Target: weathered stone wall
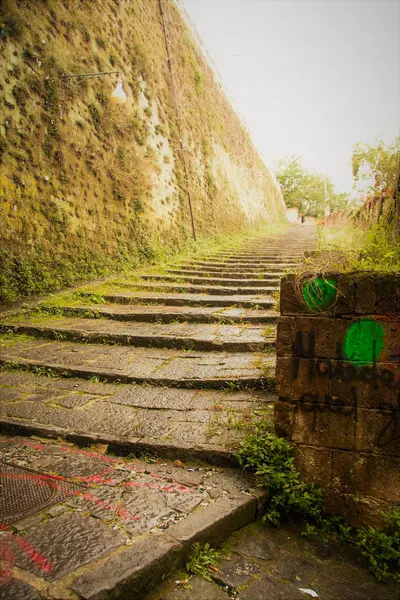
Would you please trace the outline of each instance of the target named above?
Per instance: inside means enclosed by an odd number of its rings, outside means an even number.
[[[277,433],[289,439],[294,445],[297,464],[306,479],[317,483],[325,489],[328,511],[343,515],[354,524],[378,521],[380,512],[400,505],[400,276],[349,274],[333,274],[313,280],[301,280],[292,275],[286,276],[281,283],[281,315],[278,322],[276,379],[279,398],[275,408],[275,425]]]
[[[369,229],[374,226],[380,224],[390,229],[396,222],[399,218],[399,209],[396,205],[396,199],[391,191],[377,196],[371,195],[367,198],[362,206],[357,208],[352,208],[334,212],[325,218],[326,225],[339,226],[346,224],[350,224],[359,228],[365,229]]]
[[[177,248],[193,235],[187,197],[190,189],[197,235],[228,233],[251,224],[284,218],[285,208],[281,194],[188,29],[173,0],[162,0],[163,20],[159,0],[2,0],[0,7],[0,223],[0,302],[68,285],[80,279],[105,274],[152,257],[159,247]],[[128,99],[124,106],[112,106],[108,100],[116,82],[115,76],[92,79],[60,79],[62,74],[95,72],[119,70]],[[175,102],[169,65],[171,63],[176,98]],[[169,51],[167,55],[165,30],[168,36]]]

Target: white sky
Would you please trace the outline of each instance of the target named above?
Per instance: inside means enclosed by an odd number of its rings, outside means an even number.
[[[181,0],[207,47],[238,110],[247,124],[256,145],[270,168],[275,160],[286,155],[301,155],[306,168],[329,176],[339,191],[351,191],[352,182],[350,162],[353,145],[359,141],[374,144],[378,136],[389,144],[400,132],[400,0]]]

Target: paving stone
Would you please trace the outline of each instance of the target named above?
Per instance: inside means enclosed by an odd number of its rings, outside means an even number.
[[[206,285],[182,283],[145,282],[140,280],[125,283],[121,286],[117,284],[116,290],[123,288],[148,291],[163,292],[173,292],[195,294],[207,294],[221,296],[257,294],[269,294],[279,289],[279,285],[263,286],[232,286]]]
[[[233,553],[229,560],[225,559],[220,563],[218,572],[212,573],[211,575],[214,580],[223,586],[227,586],[232,589],[237,589],[248,584],[260,571],[259,566],[255,563],[237,554]]]
[[[35,384],[36,380],[35,375],[28,373],[2,371],[4,372],[0,372],[0,384],[6,386],[23,386],[31,384]],[[47,379],[47,384],[49,383]]]
[[[275,568],[276,572],[284,579],[302,587],[309,587],[314,578],[314,576],[318,568],[318,564],[314,561],[307,560],[295,557],[290,554],[287,554],[278,561]]]
[[[182,543],[189,544],[196,542],[202,542],[211,538],[216,545],[236,529],[254,520],[255,512],[255,499],[250,496],[243,495],[242,498],[235,499],[226,497],[220,498],[210,505],[209,509],[200,513],[192,513],[184,520],[172,526],[169,531],[170,535]]]
[[[229,598],[228,594],[215,584],[200,577],[194,577],[190,580],[190,584],[185,590],[184,586],[177,590],[175,583],[161,585],[158,590],[146,598],[146,600],[228,600]]]
[[[72,589],[86,599],[105,598],[108,592],[112,592],[114,597],[134,597],[138,600],[144,597],[144,593],[150,590],[158,584],[165,573],[171,572],[177,567],[179,560],[180,544],[167,536],[154,535],[144,539],[140,540],[131,547],[127,547],[121,552],[109,556],[106,561],[80,576],[72,583]]]
[[[71,394],[58,398],[54,398],[51,394],[48,401],[53,404],[54,403],[63,407],[64,408],[80,408],[86,406],[94,401],[96,401],[100,398],[89,394],[79,393]]]
[[[15,388],[7,387],[9,388],[3,387],[5,388],[0,388],[0,402],[12,402],[19,399],[23,394],[21,390]]]
[[[197,284],[214,285],[218,287],[230,286],[239,287],[243,286],[258,287],[273,286],[279,283],[279,276],[273,277],[272,275],[252,278],[248,276],[245,278],[236,278],[231,275],[226,277],[220,276],[202,276],[199,274],[189,274],[181,273],[177,275],[168,274],[156,275],[158,274],[149,275],[142,275],[141,280],[150,282],[154,281]]]
[[[264,574],[254,582],[251,582],[249,585],[239,596],[241,600],[304,600],[310,597],[299,591],[297,587],[290,583],[281,580],[268,574]]]
[[[250,557],[254,560],[260,559],[264,561],[270,561],[279,555],[279,551],[277,547],[267,539],[265,539],[250,535],[246,530],[244,530],[234,535],[232,541],[232,550],[233,550],[247,557]]]
[[[358,569],[348,566],[345,562],[325,565],[318,573],[312,584],[313,589],[317,592],[322,600],[400,600],[400,587],[391,582],[387,583],[379,583],[370,576],[365,569]]]
[[[18,343],[2,351],[2,361],[17,361],[24,365],[42,366],[72,373],[84,373],[88,375],[112,378],[123,378],[137,381],[163,384],[164,380],[178,386],[184,380],[186,385],[192,385],[191,380],[198,380],[200,388],[202,381],[216,380],[216,387],[219,380],[258,380],[263,374],[262,368],[254,366],[255,360],[251,353],[206,352],[206,357],[200,353],[148,348],[133,348],[104,346],[96,344],[85,344],[65,342],[50,342],[43,344],[37,340],[28,350],[23,343]],[[275,361],[274,357],[265,357],[265,363],[273,368]]]
[[[162,447],[164,440],[169,440],[171,448],[176,447],[179,456],[179,448],[183,445],[191,444],[194,452],[203,452],[202,448],[213,446],[228,457],[230,448],[245,435],[245,430],[232,429],[235,423],[249,422],[258,417],[254,412],[258,407],[262,408],[262,399],[274,400],[271,396],[253,392],[234,392],[182,390],[174,388],[156,388],[147,386],[125,385],[106,385],[107,391],[113,391],[115,395],[107,397],[101,396],[93,397],[82,392],[87,383],[74,379],[79,382],[72,393],[60,399],[46,396],[47,406],[26,401],[20,402],[0,409],[0,417],[4,425],[11,422],[7,419],[18,418],[19,427],[32,428],[33,423],[43,424],[57,436],[64,431],[92,436],[94,443],[98,436],[103,436],[104,441],[118,445],[118,441],[123,445],[129,439],[133,443],[140,438],[152,441],[154,451],[163,452]],[[84,398],[84,404],[70,402],[70,397]],[[65,401],[69,405],[77,407],[65,409],[59,405]]]
[[[10,577],[5,577],[4,580],[0,581],[0,600],[38,600],[42,597],[36,589],[27,583],[23,581]]]
[[[143,386],[121,386],[121,389],[115,395],[110,398],[110,402],[118,404],[144,408],[181,410],[183,411],[188,409],[195,394],[193,390],[189,390],[165,388],[158,388]]]
[[[266,310],[273,308],[275,303],[272,297],[263,295],[228,295],[218,295],[174,293],[146,292],[118,292],[104,294],[105,301],[129,304],[136,304],[140,303],[149,304],[153,303],[158,305],[161,303],[167,306],[222,307],[229,307],[233,305],[249,308],[260,308]],[[88,296],[92,295],[88,292]]]
[[[119,532],[104,525],[97,519],[82,516],[78,513],[66,513],[60,516],[42,523],[30,529],[24,537],[25,541],[45,558],[45,563],[32,564],[28,554],[20,549],[16,549],[16,564],[19,568],[29,570],[36,576],[52,581],[86,564],[95,558],[99,558],[114,549],[125,544],[126,538]]]

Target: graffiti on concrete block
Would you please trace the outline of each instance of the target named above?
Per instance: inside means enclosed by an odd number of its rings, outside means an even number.
[[[304,282],[302,288],[302,296],[309,310],[316,312],[320,312],[329,308],[334,304],[337,294],[337,282],[330,278],[325,279],[321,278],[317,278],[315,279],[310,279]]]
[[[285,401],[300,407],[303,412],[311,412],[314,416],[313,425],[317,427],[317,415],[323,413],[347,415],[353,420],[357,421],[359,417],[358,412],[359,406],[379,413],[379,425],[371,443],[375,446],[383,449],[400,440],[400,371],[398,367],[398,350],[394,350],[394,344],[385,357],[386,362],[380,362],[385,345],[385,329],[380,321],[368,318],[351,321],[342,340],[337,343],[332,358],[317,358],[317,337],[316,330],[305,333],[300,330],[296,332],[294,344],[294,356],[291,362],[291,379],[298,382],[296,387],[300,396]],[[398,329],[398,323],[391,319],[390,327]]]
[[[378,322],[372,319],[361,319],[350,326],[347,330],[343,346],[344,355],[349,362],[359,365],[369,365],[375,363],[378,359],[384,347],[384,342],[385,334],[383,326]]]

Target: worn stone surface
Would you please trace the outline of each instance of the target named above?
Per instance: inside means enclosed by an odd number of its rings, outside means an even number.
[[[174,450],[178,457],[184,443],[190,443],[192,456],[203,456],[208,450],[217,451],[229,461],[231,452],[237,445],[253,422],[261,416],[272,418],[274,395],[254,391],[232,392],[213,390],[195,390],[132,385],[89,383],[80,379],[57,379],[16,372],[0,372],[0,421],[4,430],[12,424],[28,430],[34,426],[44,426],[56,436],[62,434],[76,434],[85,435],[94,442],[100,437],[114,445],[130,443],[139,448],[145,443],[153,445],[153,451],[163,455],[163,446],[167,441],[169,446],[168,455]],[[16,392],[11,397],[7,390]]]
[[[15,579],[9,576],[2,581],[0,579],[0,600],[38,600],[42,597],[36,589],[27,583],[23,581]]]
[[[21,550],[17,554],[15,563],[19,568],[52,581],[86,564],[125,543],[126,537],[120,532],[104,525],[96,519],[81,515],[77,513],[65,513],[60,516],[36,525],[29,529],[24,539],[25,543],[35,548],[36,552],[45,557],[46,564],[33,564],[30,554]]]
[[[250,309],[259,307],[265,310],[273,309],[275,304],[271,296],[261,294],[258,289],[255,294],[242,295],[234,294],[227,296],[222,294],[218,295],[212,295],[204,293],[166,293],[147,291],[149,292],[126,292],[118,291],[103,293],[104,301],[125,304],[164,304],[168,306],[220,307],[238,306]],[[91,295],[89,291],[87,295],[89,299]],[[84,291],[81,295],[84,296]]]
[[[139,306],[119,304],[84,304],[80,305],[66,303],[64,307],[59,307],[59,311],[66,315],[74,315],[84,317],[88,315],[122,321],[164,323],[175,322],[216,323],[275,323],[279,314],[275,311],[268,310],[224,307],[220,308],[204,306],[183,306],[143,305]]]
[[[385,583],[379,583],[366,571],[362,556],[354,554],[352,546],[342,545],[335,541],[323,541],[319,536],[306,541],[300,534],[303,527],[297,524],[287,524],[278,529],[261,523],[257,523],[246,527],[232,535],[223,546],[219,571],[210,571],[210,575],[219,587],[204,583],[197,577],[192,577],[187,583],[186,590],[175,582],[183,579],[181,574],[172,575],[171,579],[148,596],[147,600],[179,600],[189,598],[193,600],[206,600],[235,598],[239,600],[304,600],[311,597],[300,590],[311,589],[318,595],[319,600],[400,600],[400,588],[392,581]],[[206,589],[209,596],[203,596]]]
[[[295,263],[314,236],[313,230],[300,229],[298,238],[289,230],[276,239],[253,241],[214,256],[189,261],[168,273],[110,279],[79,290],[79,295],[62,306],[45,306],[57,316],[8,314],[8,322],[3,316],[3,330],[15,328],[0,337],[2,361],[14,370],[0,372],[0,431],[15,435],[0,442],[0,459],[79,486],[82,491],[0,530],[1,567],[5,566],[0,594],[14,577],[13,595],[25,594],[29,600],[38,588],[42,597],[60,600],[120,598],[139,600],[186,560],[193,541],[221,543],[236,529],[251,522],[259,515],[267,495],[242,473],[225,467],[235,462],[234,449],[259,418],[272,418],[274,367],[274,300],[271,296],[285,267]],[[250,587],[261,578],[271,587],[294,584],[280,582],[279,573],[266,574],[265,567],[280,558],[280,546],[260,536],[255,540],[238,541],[231,558],[219,574],[221,585],[197,580],[198,598],[223,600],[227,588]],[[175,598],[188,598],[187,590],[180,589]],[[32,438],[14,436],[28,432]],[[147,460],[133,457],[140,452]],[[33,592],[22,581],[32,583]],[[21,372],[17,366],[35,372]],[[73,445],[78,441],[86,450]]]
[[[209,465],[174,463],[160,459],[151,463],[135,458],[125,459],[99,453],[91,448],[85,450],[69,443],[62,444],[40,439],[1,437],[0,442],[0,459],[10,464],[35,470],[39,484],[43,475],[52,474],[55,487],[65,482],[78,484],[79,492],[53,506],[40,509],[35,514],[8,527],[2,526],[0,533],[0,556],[2,571],[0,590],[19,589],[30,599],[33,593],[21,583],[12,581],[12,575],[22,574],[26,580],[42,581],[45,590],[70,585],[84,597],[94,597],[103,590],[110,590],[110,597],[135,590],[139,599],[141,591],[150,589],[153,582],[181,564],[188,552],[192,539],[223,539],[242,524],[253,520],[256,499],[251,493],[252,479],[238,476],[235,470],[213,468]],[[61,594],[60,599],[69,597]]]
[[[253,387],[260,385],[265,377],[264,369],[256,365],[254,355],[248,352],[238,353],[214,352],[203,353],[151,348],[139,348],[65,342],[35,340],[18,342],[16,338],[11,345],[8,340],[2,350],[1,361],[16,363],[27,366],[46,367],[73,375],[96,376],[112,381],[117,380],[128,382],[151,383],[157,385],[174,385],[180,387],[226,387],[228,381]],[[272,378],[275,361],[274,356],[267,356],[262,360],[267,369],[266,377]]]
[[[233,553],[229,560],[224,559],[219,566],[219,570],[211,575],[214,580],[221,585],[232,589],[236,589],[243,586],[247,586],[251,580],[260,572],[259,566],[254,562],[235,553]]]
[[[53,317],[42,318],[38,319],[26,320],[18,322],[4,322],[3,327],[10,331],[54,339],[60,339],[60,335],[65,339],[76,341],[114,343],[131,346],[192,349],[196,350],[225,351],[242,352],[263,351],[275,344],[275,330],[272,326],[268,336],[264,336],[264,327],[250,324],[242,325],[196,324],[185,323],[171,324],[159,324],[139,323],[129,324],[117,321],[98,319],[80,319],[72,317],[67,320]]]
[[[258,284],[255,286],[249,286],[242,284],[238,286],[228,285],[211,285],[192,284],[183,282],[175,283],[160,282],[156,281],[152,282],[143,280],[138,281],[134,280],[130,283],[128,279],[123,285],[116,285],[116,289],[129,289],[144,290],[160,292],[166,291],[199,294],[207,294],[220,296],[239,295],[270,294],[280,288],[278,279],[275,284],[261,286]]]

